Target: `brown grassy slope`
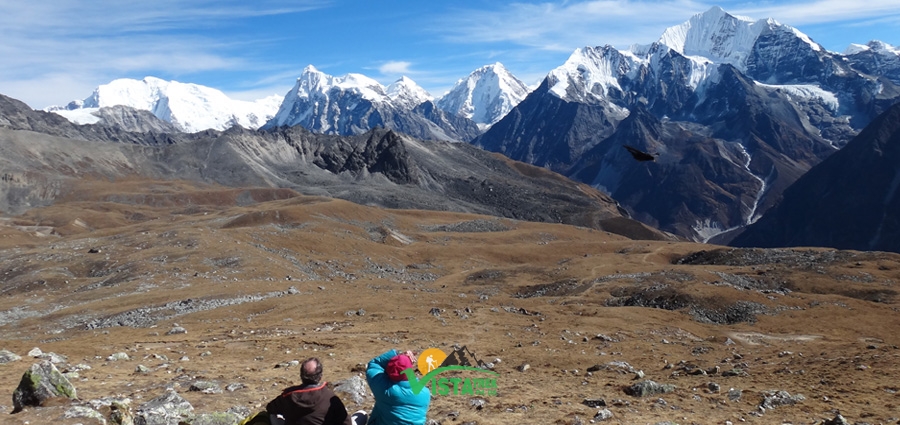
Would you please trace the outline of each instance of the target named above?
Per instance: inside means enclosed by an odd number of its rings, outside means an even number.
[[[896,284],[900,277],[900,255],[822,250],[736,251],[679,265],[675,260],[717,246],[632,240],[601,231],[462,214],[372,209],[340,201],[272,190],[242,190],[173,182],[137,181],[83,184],[69,200],[0,222],[0,347],[23,355],[34,347],[68,356],[69,363],[90,365],[74,383],[83,401],[108,396],[130,396],[135,406],[173,387],[201,412],[223,411],[234,405],[256,409],[297,379],[298,368],[274,368],[280,363],[317,356],[324,360],[328,381],[354,376],[353,367],[390,348],[440,348],[446,352],[464,344],[484,362],[498,359],[499,393],[481,410],[472,409],[466,396],[435,398],[429,415],[440,420],[457,411],[456,423],[574,423],[574,416],[589,420],[598,410],[580,404],[586,398],[604,398],[615,416],[610,423],[721,423],[745,419],[753,423],[811,423],[841,412],[852,421],[883,422],[900,415]],[[84,418],[62,419],[65,407],[34,408],[11,416],[10,395],[32,359],[0,365],[0,388],[9,398],[0,404],[0,423],[91,423]],[[635,382],[620,366],[587,373],[588,367],[623,361],[655,381],[676,385],[675,393],[641,399],[625,395],[621,388]],[[762,393],[771,389],[803,394],[807,400],[755,416]],[[199,379],[245,384],[247,388],[214,396],[187,391],[192,382]],[[684,366],[740,368],[746,376],[690,375]],[[728,324],[701,323],[708,318],[756,319]],[[122,350],[133,360],[109,362],[106,357]],[[743,390],[739,401],[730,401],[725,393],[731,388]],[[166,335],[176,323],[189,331],[185,334]],[[149,374],[134,373],[138,363],[152,368]],[[707,383],[719,383],[723,392],[710,393]],[[671,306],[674,310],[634,306]],[[515,367],[530,364],[524,373]]]

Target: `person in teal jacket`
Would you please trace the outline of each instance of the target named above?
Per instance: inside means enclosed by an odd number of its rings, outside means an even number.
[[[418,394],[413,394],[406,375],[402,371],[408,368],[412,368],[415,363],[415,355],[411,350],[401,354],[395,350],[391,350],[372,359],[368,364],[366,375],[367,381],[375,399],[375,405],[368,419],[367,425],[424,425],[431,398],[431,393],[428,387],[423,388]]]

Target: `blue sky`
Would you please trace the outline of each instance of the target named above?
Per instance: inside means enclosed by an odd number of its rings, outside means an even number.
[[[149,76],[218,88],[236,99],[252,100],[273,94],[285,95],[306,65],[312,64],[328,74],[362,73],[387,85],[405,74],[438,97],[477,67],[499,61],[527,84],[535,84],[552,69],[562,64],[575,48],[610,44],[619,48],[656,41],[666,28],[687,21],[691,16],[718,5],[730,13],[758,19],[772,18],[797,28],[830,50],[841,52],[851,43],[863,44],[873,39],[900,46],[900,1],[894,0],[815,0],[744,2],[590,0],[548,1],[459,0],[433,2],[417,0],[352,1],[328,0],[159,0],[140,2],[113,0],[0,0],[0,93],[25,101],[35,109],[88,97],[95,87],[118,78],[141,78]]]

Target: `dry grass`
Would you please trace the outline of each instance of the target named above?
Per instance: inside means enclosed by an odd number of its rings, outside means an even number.
[[[499,393],[481,411],[470,407],[468,397],[435,397],[429,415],[446,423],[573,423],[575,415],[587,422],[598,410],[580,404],[586,398],[604,398],[615,416],[609,423],[636,424],[663,422],[708,424],[745,419],[752,423],[812,423],[840,412],[850,420],[884,424],[900,416],[898,354],[900,320],[894,295],[900,276],[900,254],[849,253],[810,267],[781,263],[749,265],[684,265],[672,261],[711,246],[687,243],[635,241],[601,231],[460,214],[372,209],[331,199],[303,197],[289,191],[228,189],[177,182],[85,182],[70,200],[0,222],[0,347],[24,356],[33,347],[67,356],[70,363],[90,365],[74,383],[82,400],[111,396],[131,396],[136,406],[172,386],[201,412],[223,411],[233,405],[257,409],[298,378],[297,368],[274,368],[280,363],[316,355],[325,361],[327,379],[334,382],[354,375],[353,367],[390,348],[467,347],[486,362],[499,358]],[[716,311],[746,301],[766,308],[754,321],[724,325],[694,321],[689,308],[670,310],[632,306],[612,307],[610,302],[655,286],[668,297]],[[589,367],[623,360],[655,381],[676,385],[675,393],[641,399],[625,395],[622,388],[633,383],[633,375],[614,368],[587,373]],[[91,423],[83,418],[59,419],[66,407],[33,408],[12,416],[10,403],[0,408],[3,423]],[[806,395],[806,401],[753,416],[763,392],[775,389]],[[111,316],[148,307],[148,327],[117,326],[88,329]],[[194,379],[246,384],[246,389],[210,396],[186,390]],[[0,388],[10,396],[31,359],[0,365]],[[464,233],[433,230],[475,220],[498,222],[508,230]],[[679,371],[681,361],[704,368],[742,369],[746,376],[694,376]],[[211,300],[232,300],[232,305],[207,310],[197,307]],[[122,350],[133,360],[112,362],[105,357]],[[729,387],[744,391],[737,402],[725,397]],[[176,323],[189,330],[187,334],[165,335]],[[176,300],[193,309],[160,308]],[[720,383],[722,393],[708,392],[708,382]],[[149,374],[134,373],[138,363],[152,368]],[[515,369],[526,362],[531,367],[523,373]],[[740,288],[736,281],[760,286]]]

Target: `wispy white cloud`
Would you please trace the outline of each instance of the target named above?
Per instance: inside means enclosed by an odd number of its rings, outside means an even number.
[[[253,45],[266,42],[252,32],[231,35],[231,31],[220,31],[247,19],[299,13],[330,6],[331,0],[264,0],[252,2],[232,0],[156,0],[152,2],[125,2],[114,0],[77,1],[51,0],[36,2],[0,0],[0,26],[3,30],[4,39],[0,46],[0,93],[16,96],[37,108],[87,96],[96,86],[130,74],[165,76],[171,77],[209,71],[240,71],[267,66],[253,58]],[[80,94],[75,97],[68,95],[73,85]]]
[[[412,62],[404,61],[389,61],[382,64],[378,67],[378,71],[383,75],[388,76],[397,76],[410,75],[415,73],[410,68]]]
[[[900,3],[895,0],[869,0],[857,2],[853,2],[842,0],[817,0],[815,1],[802,1],[782,3],[762,2],[758,5],[745,3],[737,4],[733,12],[753,17],[772,17],[783,23],[793,26],[812,24],[819,24],[842,23],[859,20],[882,20],[888,17],[900,17]]]
[[[542,50],[557,51],[572,51],[579,46],[608,44],[625,48],[632,43],[648,43],[656,40],[665,27],[686,20],[685,14],[694,11],[701,12],[709,8],[708,4],[691,0],[656,1],[602,0],[598,1],[576,1],[533,3],[511,3],[490,11],[463,9],[443,17],[432,27],[438,29],[448,41],[477,44],[510,42]]]
[[[511,43],[547,51],[563,50],[570,51],[577,47],[609,44],[623,49],[634,43],[648,43],[656,40],[666,27],[682,23],[694,14],[703,12],[714,6],[720,6],[730,13],[758,19],[770,17],[793,26],[812,24],[835,24],[861,20],[882,20],[900,16],[900,3],[895,0],[876,0],[861,2],[849,2],[845,0],[825,0],[778,2],[752,2],[728,0],[716,2],[689,0],[663,1],[641,0],[584,0],[535,3],[509,3],[490,10],[459,9],[450,14],[438,18],[432,27],[448,41],[459,43],[481,44],[492,43]]]

